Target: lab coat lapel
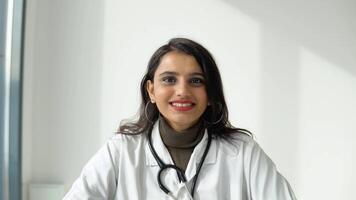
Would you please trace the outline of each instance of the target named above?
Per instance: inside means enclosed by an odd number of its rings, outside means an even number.
[[[206,129],[204,135],[202,139],[195,148],[191,156],[185,173],[186,175],[187,181],[190,181],[195,175],[197,171],[197,169],[202,158],[208,142],[208,134]],[[207,155],[203,164],[203,166],[201,170],[204,170],[204,165],[208,165],[213,164],[216,162],[217,152],[217,144],[216,140],[212,139],[208,154]]]
[[[159,133],[158,122],[156,122],[152,130],[152,143],[154,148],[158,155],[162,160],[165,164],[173,164],[173,161],[169,153],[167,148],[165,146]],[[148,139],[146,140],[147,144],[145,146],[146,161],[146,165],[151,166],[158,166],[158,164],[153,155],[148,145]]]

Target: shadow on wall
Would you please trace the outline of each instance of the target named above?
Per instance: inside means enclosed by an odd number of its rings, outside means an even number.
[[[355,16],[356,2],[352,0],[344,0],[338,1],[328,0],[290,1],[276,0],[264,1],[252,0],[248,1],[236,0],[222,0],[225,2],[237,8],[260,23],[262,30],[267,29],[272,29],[281,33],[291,41],[294,41],[298,48],[304,46],[325,59],[334,64],[343,68],[356,76],[356,70],[355,66],[356,62],[356,27]],[[270,54],[274,52],[268,52],[263,49],[264,53]]]
[[[286,163],[281,167],[286,169],[286,174],[290,174],[294,180],[298,179],[296,172],[297,164],[298,141],[300,116],[300,88],[301,83],[300,54],[300,49],[304,47],[331,63],[341,68],[356,77],[356,24],[354,19],[355,15],[356,2],[351,0],[334,1],[330,0],[289,1],[277,0],[264,1],[252,0],[248,1],[236,0],[221,0],[254,19],[260,24],[261,38],[261,87],[262,123],[262,131],[261,136],[266,144],[278,144],[278,147],[269,146],[270,149],[273,148],[283,149],[284,152],[279,155],[271,155],[273,159],[281,161],[287,160],[293,163]],[[280,138],[283,143],[274,141],[276,138]]]

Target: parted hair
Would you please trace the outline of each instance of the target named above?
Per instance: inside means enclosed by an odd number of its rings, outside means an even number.
[[[248,130],[234,127],[229,121],[228,114],[228,110],[223,91],[221,76],[214,58],[208,50],[198,43],[186,38],[173,38],[166,44],[160,47],[154,52],[149,61],[147,67],[146,72],[141,81],[140,87],[141,97],[141,101],[138,113],[138,118],[134,120],[122,120],[117,133],[122,134],[135,134],[133,135],[144,133],[151,129],[159,116],[159,111],[156,105],[151,103],[146,87],[148,79],[153,82],[155,73],[160,63],[162,57],[169,52],[175,51],[189,55],[194,57],[201,68],[204,77],[207,95],[210,104],[201,116],[205,127],[214,138],[221,138],[228,139],[232,138],[232,134],[236,134],[240,133],[252,136],[252,135]]]

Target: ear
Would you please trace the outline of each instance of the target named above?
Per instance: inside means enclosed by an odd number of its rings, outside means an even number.
[[[146,89],[150,97],[152,103],[155,102],[154,92],[154,88],[153,83],[151,80],[148,80],[146,83]]]

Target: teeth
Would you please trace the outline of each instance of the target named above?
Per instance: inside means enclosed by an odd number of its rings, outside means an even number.
[[[178,107],[189,107],[193,105],[190,103],[172,103],[173,106]]]

